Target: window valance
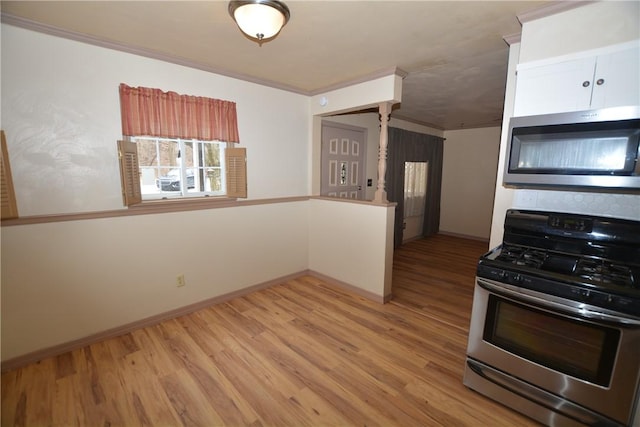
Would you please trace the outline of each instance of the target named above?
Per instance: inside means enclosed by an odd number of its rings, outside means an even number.
[[[174,92],[164,92],[159,89],[140,87],[132,88],[123,83],[119,86],[122,122],[122,133],[126,136],[152,136],[170,138],[195,139],[205,141],[239,142],[236,108],[235,102],[188,95],[181,95]]]

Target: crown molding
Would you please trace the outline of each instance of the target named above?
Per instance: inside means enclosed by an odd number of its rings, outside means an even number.
[[[522,42],[521,41],[521,37],[522,35],[520,31],[519,33],[515,33],[510,35],[503,36],[503,40],[510,46],[514,44]]]
[[[292,86],[254,77],[241,73],[233,72],[172,55],[165,54],[154,50],[130,46],[126,44],[92,36],[85,34],[68,30],[5,13],[1,13],[1,20],[2,23],[50,35],[127,53],[158,60],[204,71],[270,87],[300,94],[308,95],[308,92]]]
[[[538,8],[527,11],[517,15],[517,18],[521,25],[528,22],[538,19],[550,16],[566,11],[582,6],[597,2],[590,0],[563,0],[559,1],[554,1]],[[510,46],[513,44],[521,42],[521,32],[503,36],[503,40]]]
[[[400,120],[414,124],[431,128],[435,130],[444,132],[446,129],[441,126],[431,123],[411,118],[392,112],[390,117],[393,119]]]
[[[151,49],[141,48],[61,28],[2,12],[0,18],[2,23],[37,32],[101,47],[187,67],[269,87],[308,96],[313,96],[317,94],[350,86],[390,75],[397,75],[404,79],[409,73],[396,67],[381,70],[347,81],[310,91],[303,90],[297,87],[255,77],[245,74],[230,71],[172,55],[165,54]]]
[[[590,0],[562,0],[558,1],[553,1],[543,6],[517,15],[517,18],[521,24],[560,13],[566,11],[582,6],[587,5],[592,3],[596,3],[596,1]]]
[[[357,78],[314,90],[309,92],[308,95],[313,96],[323,93],[348,87],[353,85],[370,81],[375,79],[392,75],[396,75],[404,79],[409,73],[397,67],[392,67],[385,69],[379,70]]]

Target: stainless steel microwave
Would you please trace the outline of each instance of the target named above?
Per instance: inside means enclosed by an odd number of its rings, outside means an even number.
[[[629,106],[585,111],[511,118],[509,125],[507,158],[503,184],[524,187],[585,187],[640,191],[640,106]]]

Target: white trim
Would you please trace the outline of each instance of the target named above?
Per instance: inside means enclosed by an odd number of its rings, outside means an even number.
[[[518,14],[517,17],[518,21],[522,24],[538,19],[544,18],[550,16],[560,13],[582,6],[597,2],[592,0],[584,1],[579,1],[573,0],[571,1],[558,1],[552,2],[540,7]]]
[[[118,210],[101,211],[78,213],[61,214],[30,216],[2,220],[1,227],[57,222],[87,220],[127,216],[179,212],[208,209],[226,208],[279,203],[285,203],[309,200],[311,196],[298,196],[264,199],[257,199],[238,201],[234,198],[207,196],[203,197],[187,197],[163,200],[150,200]]]
[[[104,39],[64,29],[2,12],[0,16],[2,23],[54,36],[141,56],[200,70],[273,88],[308,96],[312,96],[326,92],[344,88],[361,83],[392,75],[396,75],[404,79],[409,73],[397,67],[387,68],[370,73],[351,80],[308,91],[289,85],[255,77],[245,74],[231,71],[152,50],[133,46]]]
[[[587,58],[592,58],[601,55],[609,54],[635,48],[636,49],[640,49],[640,39],[627,42],[579,52],[532,61],[518,64],[516,68],[518,71],[543,66],[556,64],[569,61]]]

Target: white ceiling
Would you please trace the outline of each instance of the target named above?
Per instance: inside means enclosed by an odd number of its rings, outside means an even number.
[[[3,22],[137,53],[306,94],[312,94],[386,73],[397,68],[409,74],[404,78],[402,104],[392,115],[445,130],[501,125],[508,54],[508,46],[502,37],[519,33],[522,28],[516,16],[551,4],[545,1],[319,1],[287,0],[292,18],[276,38],[260,46],[243,35],[228,14],[226,1],[1,1]]]

